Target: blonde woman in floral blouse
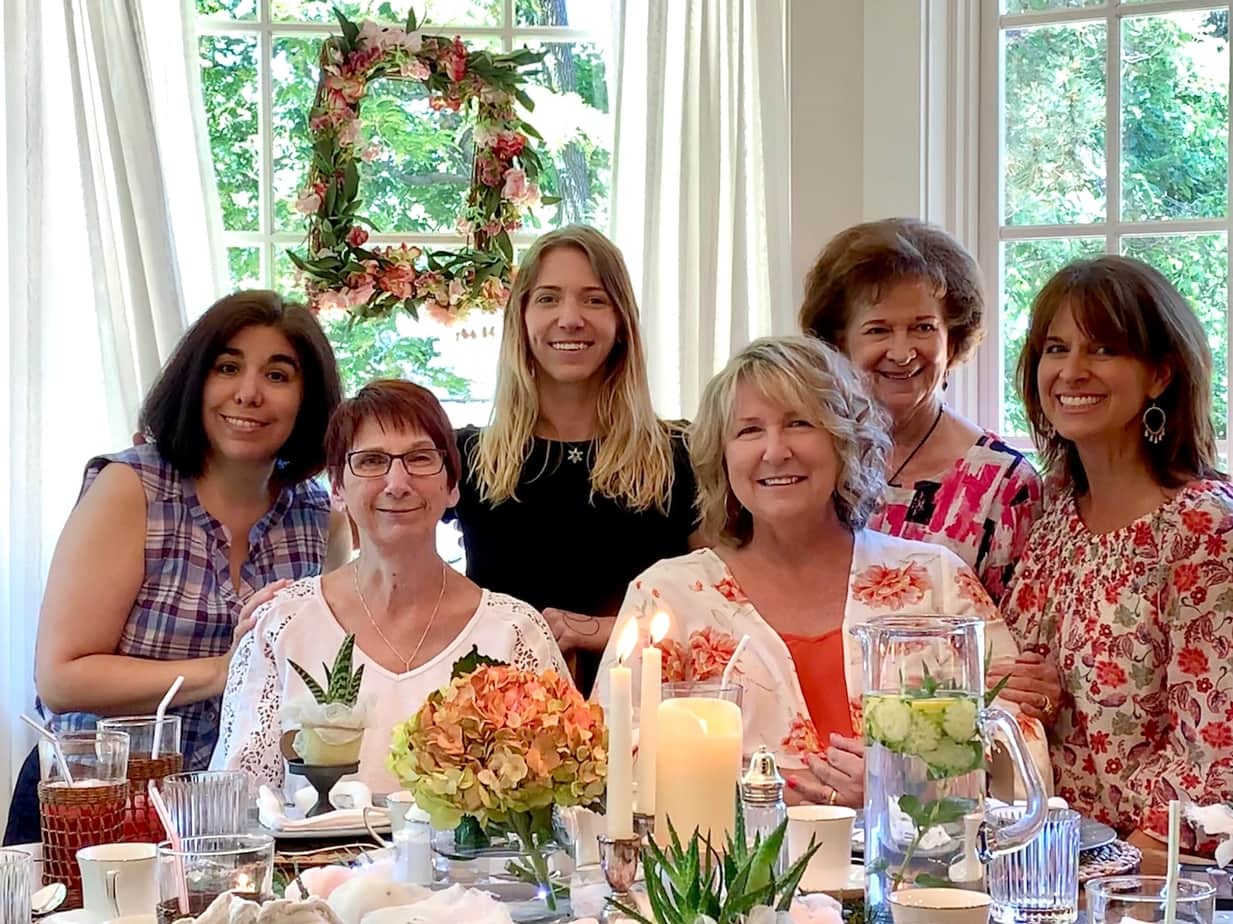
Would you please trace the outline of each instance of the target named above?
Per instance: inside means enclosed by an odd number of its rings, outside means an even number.
[[[1107,822],[1140,847],[1159,848],[1167,836],[1167,806],[1173,798],[1204,804],[1233,799],[1233,488],[1216,470],[1216,446],[1211,417],[1212,363],[1202,326],[1177,290],[1157,271],[1132,259],[1106,256],[1069,265],[1050,280],[1036,299],[1019,373],[1030,424],[1051,475],[1060,479],[1064,490],[1036,525],[1002,608],[1021,648],[1045,657],[1045,670],[1012,668],[1011,695],[1034,697],[1052,719],[1050,738],[1058,792],[1080,811]],[[1183,848],[1210,854],[1213,840],[1184,822]]]
[[[671,616],[671,632],[662,645],[666,680],[718,678],[740,637],[748,632],[751,640],[737,671],[744,690],[745,749],[750,752],[763,743],[774,751],[797,800],[857,805],[863,802],[863,753],[860,738],[861,652],[845,630],[873,616],[894,613],[968,615],[988,620],[987,636],[997,655],[1014,657],[1014,644],[975,574],[953,553],[941,546],[887,536],[864,527],[882,489],[888,443],[883,412],[865,393],[847,359],[813,337],[759,339],[736,356],[707,386],[691,436],[691,456],[697,477],[703,533],[716,540],[716,547],[657,562],[630,585],[612,639],[620,638],[626,621],[636,620],[644,644],[652,617],[661,609]],[[605,698],[607,670],[599,670],[599,696]],[[611,641],[602,666],[615,662],[615,646]]]

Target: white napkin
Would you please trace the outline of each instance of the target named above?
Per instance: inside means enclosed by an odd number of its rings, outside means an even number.
[[[339,918],[324,900],[313,898],[303,902],[280,900],[267,902],[260,906],[253,902],[236,896],[232,893],[223,893],[216,898],[198,918],[181,918],[176,924],[341,924]]]
[[[376,825],[388,825],[388,815],[385,808],[373,808],[371,792],[365,784],[357,781],[340,782],[331,790],[330,799],[336,810],[310,818],[303,817],[303,812],[315,802],[315,793],[311,790],[300,790],[296,795],[297,807],[290,816],[281,798],[267,786],[261,785],[257,798],[260,825],[270,830],[292,832],[363,828],[364,824],[364,809],[368,808],[370,822]],[[299,806],[302,801],[307,803],[304,807]]]
[[[512,924],[512,919],[508,910],[488,892],[455,884],[448,888],[434,893],[429,897],[413,904],[369,912],[361,918],[361,924],[472,924]]]

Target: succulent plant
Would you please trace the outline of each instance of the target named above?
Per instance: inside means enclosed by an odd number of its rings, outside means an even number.
[[[290,659],[288,663],[295,670],[317,702],[322,705],[335,703],[350,707],[356,706],[364,669],[362,663],[352,674],[352,667],[355,638],[354,634],[348,634],[337,652],[333,667],[322,664],[325,675],[324,687],[313,678],[301,665]]]
[[[721,924],[737,924],[757,906],[762,905],[781,911],[788,910],[809,861],[820,845],[811,842],[804,854],[777,880],[773,869],[786,835],[787,821],[782,822],[765,840],[757,834],[751,843],[747,843],[742,809],[738,798],[734,831],[728,836],[722,861],[716,861],[708,838],[695,831],[685,847],[669,821],[669,845],[662,849],[649,839],[642,854],[647,894],[653,915],[651,919],[615,900],[611,903],[625,915],[642,924],[692,924],[701,915]]]

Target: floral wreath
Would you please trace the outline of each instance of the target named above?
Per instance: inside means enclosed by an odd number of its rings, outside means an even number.
[[[541,195],[537,186],[542,163],[532,141],[542,136],[516,113],[515,101],[529,112],[534,104],[522,88],[527,78],[521,69],[540,62],[545,55],[525,48],[509,54],[469,51],[459,38],[422,35],[411,10],[404,28],[364,21],[359,27],[335,9],[342,33],[324,39],[320,53],[321,75],[309,121],[312,143],[312,161],[306,185],[300,192],[294,207],[308,217],[307,254],[288,253],[301,273],[312,309],[348,311],[354,319],[382,316],[400,307],[417,318],[421,306],[437,319],[448,323],[474,309],[493,311],[503,308],[508,298],[514,251],[508,232],[519,228],[528,209],[560,199]],[[474,155],[471,183],[456,224],[466,243],[455,251],[424,251],[417,247],[366,247],[372,222],[360,213],[359,166],[376,158],[379,148],[360,149],[360,106],[369,82],[382,77],[419,80],[428,91],[431,109],[474,112]]]

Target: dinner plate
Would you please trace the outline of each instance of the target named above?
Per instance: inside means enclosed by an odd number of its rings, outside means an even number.
[[[279,841],[286,840],[321,840],[354,839],[371,840],[370,832],[363,825],[346,827],[332,828],[321,830],[287,830],[271,829],[259,824],[259,832],[270,835]],[[381,825],[374,824],[373,830],[380,834],[390,834],[390,827],[388,823]]]
[[[87,914],[83,908],[65,911],[55,912],[47,916],[37,919],[43,924],[93,924],[96,918]]]
[[[1090,818],[1082,817],[1080,825],[1080,851],[1090,851],[1109,844],[1117,839],[1116,831],[1109,826]],[[852,853],[856,856],[863,856],[864,848],[864,837],[863,818],[858,816],[857,823],[853,826],[852,843]]]

